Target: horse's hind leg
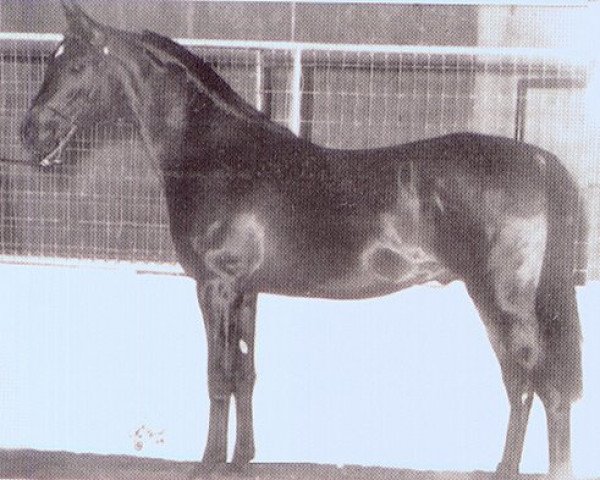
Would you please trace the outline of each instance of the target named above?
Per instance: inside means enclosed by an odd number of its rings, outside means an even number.
[[[477,282],[469,282],[468,288],[480,311],[499,362],[510,405],[510,414],[503,456],[497,470],[499,476],[503,478],[518,473],[526,430],[534,392],[533,374],[544,353],[536,307],[536,294],[540,278],[546,240],[546,225],[544,215],[527,219],[509,218],[493,236],[486,265]]]
[[[571,406],[570,401],[563,401],[559,399],[551,400],[546,398],[542,398],[545,407],[547,419],[549,448],[549,474],[551,478],[558,480],[565,480],[571,478],[572,474],[571,469],[570,448],[570,416]]]
[[[554,280],[555,288],[546,287],[547,291],[542,295],[541,310],[543,316],[548,317],[545,323],[545,337],[547,353],[536,374],[536,392],[540,397],[545,408],[547,420],[549,449],[549,472],[551,477],[560,480],[571,478],[570,439],[570,423],[571,405],[581,394],[581,361],[579,321],[574,287],[567,284],[571,280],[570,276],[562,282]]]
[[[507,319],[501,311],[496,310],[496,314],[491,314],[489,306],[487,308],[479,308],[485,323],[490,339],[500,363],[503,380],[509,401],[510,411],[503,453],[501,460],[498,465],[496,472],[499,479],[509,479],[517,476],[524,446],[524,441],[534,394],[531,378],[531,369],[524,360],[529,360],[530,353],[534,347],[526,347],[522,340],[518,348],[511,347],[509,330],[516,327],[510,324],[516,319]],[[482,303],[475,298],[476,304],[480,305]]]
[[[502,374],[510,406],[510,412],[503,455],[501,460],[497,467],[497,473],[502,479],[518,474],[519,466],[522,455],[526,431],[533,399],[533,391],[528,372],[515,362],[507,361],[501,361]]]

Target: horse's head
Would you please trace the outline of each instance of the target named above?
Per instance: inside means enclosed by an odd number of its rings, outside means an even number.
[[[91,18],[72,0],[62,0],[68,27],[63,40],[49,59],[44,80],[25,117],[21,129],[21,137],[26,148],[33,152],[36,160],[45,166],[60,163],[62,150],[77,130],[94,124],[101,120],[109,120],[128,113],[140,129],[144,144],[154,153],[151,138],[170,135],[169,148],[173,148],[175,135],[179,134],[189,109],[193,108],[194,114],[221,111],[247,124],[252,123],[282,135],[293,136],[291,132],[273,123],[264,115],[249,105],[204,61],[166,37],[148,32],[142,35],[123,31],[102,25]]]
[[[63,3],[67,22],[67,28],[62,41],[49,60],[42,85],[23,121],[21,128],[21,137],[24,144],[41,164],[45,166],[60,163],[61,151],[77,130],[90,125],[114,112],[119,100],[120,85],[116,80],[119,58],[112,54],[112,50],[123,48],[116,32],[94,21],[76,5]]]

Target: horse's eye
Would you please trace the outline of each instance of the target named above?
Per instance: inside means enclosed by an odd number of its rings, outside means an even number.
[[[71,73],[77,74],[81,73],[84,69],[85,68],[84,64],[81,63],[71,64],[70,69]]]

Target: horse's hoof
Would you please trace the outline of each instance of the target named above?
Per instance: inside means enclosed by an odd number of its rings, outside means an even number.
[[[207,448],[204,452],[201,463],[199,464],[208,466],[221,464],[225,464],[227,461],[227,453],[225,448]]]
[[[230,472],[234,473],[240,477],[251,476],[253,472],[252,465],[248,462],[242,462],[238,463],[238,462],[233,461],[228,467]]]
[[[558,465],[551,466],[548,476],[550,480],[573,480],[572,468],[570,462],[566,462]]]
[[[234,455],[232,461],[233,465],[237,468],[241,469],[248,465],[253,459],[255,454],[254,448],[240,449],[235,448]]]
[[[510,466],[501,462],[497,467],[495,474],[495,480],[517,480],[519,477],[518,467]]]
[[[212,462],[204,461],[195,464],[191,471],[188,473],[187,478],[191,480],[207,478],[220,477],[222,476],[226,469],[226,463]]]

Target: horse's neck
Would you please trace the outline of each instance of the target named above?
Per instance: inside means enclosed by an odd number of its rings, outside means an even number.
[[[251,175],[256,168],[266,168],[264,160],[269,156],[268,151],[282,147],[284,155],[271,155],[268,162],[274,164],[291,160],[298,143],[305,143],[283,127],[272,128],[253,117],[243,118],[214,104],[176,73],[151,76],[144,84],[144,94],[135,96],[137,100],[132,107],[138,120],[141,136],[149,159],[165,175],[177,177],[201,176],[218,171],[225,174],[238,174],[246,168]],[[261,144],[259,155],[256,147]],[[255,157],[261,156],[262,162]]]
[[[178,140],[181,147],[178,152],[168,150],[164,156],[161,164],[164,170],[171,174],[181,174],[187,176],[213,174],[218,172],[223,175],[252,174],[257,167],[258,155],[264,160],[268,158],[271,147],[276,144],[279,136],[262,128],[250,120],[242,119],[207,102],[201,97],[191,97],[188,104],[182,131],[177,133],[183,141]]]
[[[187,120],[187,113],[190,94],[185,86],[178,82],[172,81],[156,74],[150,76],[141,86],[141,93],[132,98],[131,107],[138,124],[140,135],[147,155],[155,168],[161,169],[170,162],[170,158],[177,158],[182,156],[183,135]]]

